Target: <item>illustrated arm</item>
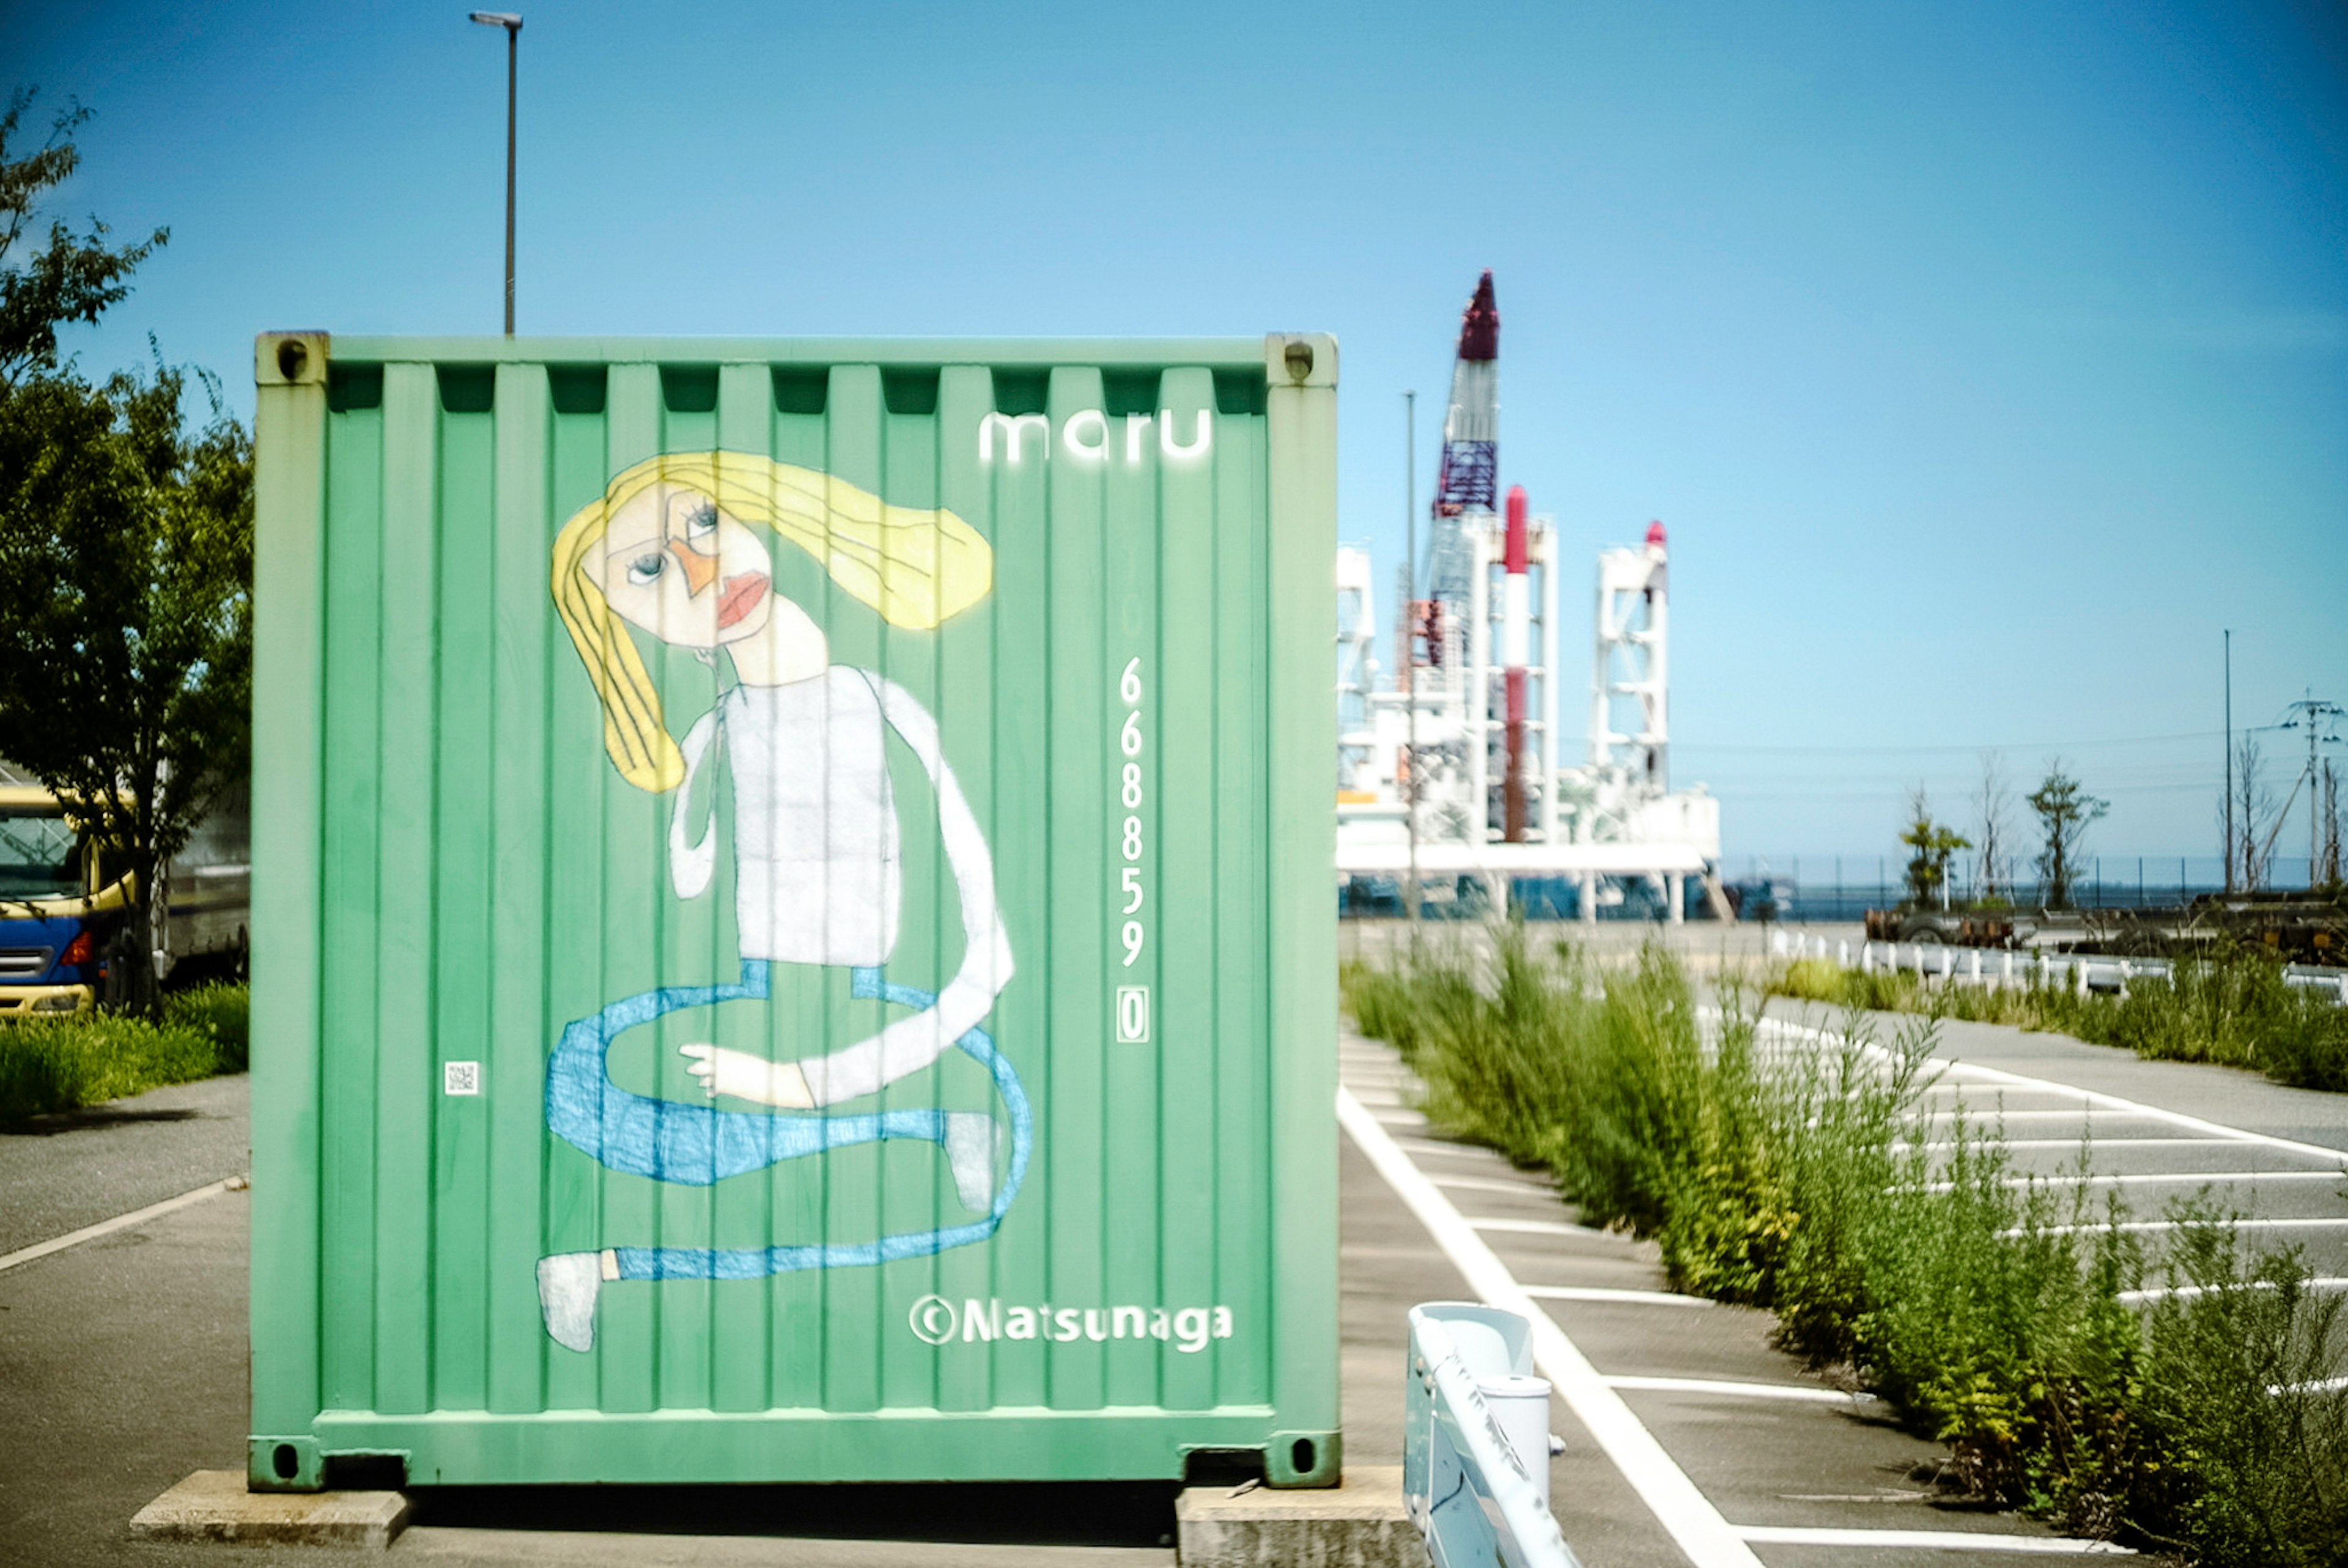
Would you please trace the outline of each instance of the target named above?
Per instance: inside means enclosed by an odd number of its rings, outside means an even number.
[[[700,839],[688,843],[686,835],[694,787],[706,753],[719,733],[719,712],[715,707],[697,721],[685,737],[681,748],[685,763],[685,775],[676,793],[669,831],[670,872],[675,895],[684,900],[697,897],[707,889],[714,871],[716,806],[713,799]]]
[[[798,1063],[812,1104],[827,1105],[872,1093],[930,1065],[984,1018],[1015,969],[997,904],[991,851],[941,749],[936,723],[913,697],[893,682],[873,678],[883,715],[922,763],[931,780],[938,804],[941,838],[957,886],[966,946],[960,968],[925,1010],[892,1021],[875,1035],[829,1056]]]

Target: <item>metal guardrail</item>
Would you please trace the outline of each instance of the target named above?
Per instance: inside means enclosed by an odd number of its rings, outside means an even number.
[[[1549,1460],[1562,1446],[1548,1429],[1549,1382],[1533,1373],[1531,1326],[1518,1314],[1478,1304],[1437,1302],[1412,1308],[1406,1386],[1404,1491],[1410,1518],[1425,1536],[1435,1568],[1581,1568],[1549,1510]]]
[[[1861,942],[1858,944],[1774,929],[1768,947],[1772,957],[1831,958],[1845,968],[1858,968],[1863,972],[1907,971],[1925,979],[2005,988],[2062,986],[2080,991],[2116,991],[2125,996],[2132,979],[2171,975],[2173,963],[2164,958],[2065,954],[2045,951],[1971,948],[1935,943]],[[2330,994],[2336,1003],[2348,1006],[2348,970],[2291,964],[2283,968],[2284,983]]]

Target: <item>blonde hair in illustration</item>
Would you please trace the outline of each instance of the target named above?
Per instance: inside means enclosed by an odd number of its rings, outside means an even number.
[[[623,776],[641,789],[663,794],[683,782],[683,754],[666,727],[658,693],[632,637],[585,569],[589,553],[603,538],[613,514],[645,490],[662,484],[700,492],[738,520],[766,525],[822,564],[836,585],[901,629],[930,630],[983,599],[992,587],[993,552],[985,539],[951,510],[897,507],[846,480],[753,454],[724,451],[656,455],[615,476],[602,497],[577,511],[558,532],[551,555],[551,589],[559,611],[602,702],[606,749]]]

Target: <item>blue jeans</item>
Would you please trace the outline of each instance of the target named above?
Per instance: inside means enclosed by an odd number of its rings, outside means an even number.
[[[676,1010],[769,996],[768,964],[745,958],[737,984],[663,988],[625,998],[567,1026],[548,1064],[545,1102],[549,1129],[609,1169],[664,1182],[700,1186],[827,1150],[890,1139],[945,1140],[946,1114],[938,1110],[902,1110],[849,1115],[725,1110],[636,1094],[612,1082],[605,1065],[609,1046],[624,1031]],[[1033,1149],[1032,1113],[1016,1073],[983,1027],[973,1027],[954,1044],[988,1071],[1008,1113],[1012,1135],[1011,1166],[985,1216],[961,1225],[880,1237],[870,1242],[724,1249],[623,1246],[614,1249],[622,1279],[752,1278],[805,1269],[860,1266],[929,1255],[986,1239],[995,1234],[1021,1184]],[[851,968],[851,995],[919,1009],[934,1005],[934,993],[885,982],[878,968]]]

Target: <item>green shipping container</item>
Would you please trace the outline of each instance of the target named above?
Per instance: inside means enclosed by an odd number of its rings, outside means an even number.
[[[252,1485],[315,1489],[340,1458],[396,1455],[413,1484],[1175,1478],[1197,1452],[1257,1451],[1272,1484],[1332,1485],[1339,1473],[1331,791],[1335,348],[1330,338],[1076,342],[347,339],[291,333],[259,339]]]

